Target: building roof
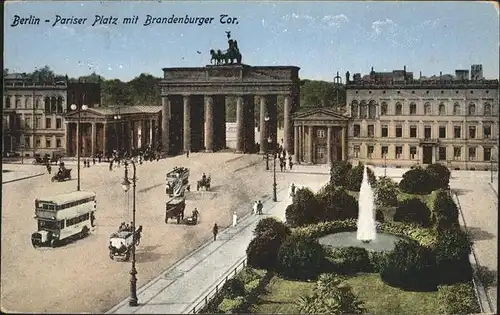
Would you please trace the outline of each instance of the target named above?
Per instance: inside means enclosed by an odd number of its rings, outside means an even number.
[[[324,107],[318,108],[309,108],[302,111],[299,111],[293,114],[293,120],[313,120],[317,119],[322,120],[348,120],[349,118],[341,113],[332,108]]]
[[[92,107],[87,110],[87,112],[92,112],[103,116],[110,115],[115,115],[119,113],[120,115],[129,114],[153,113],[157,113],[162,110],[162,106],[154,106],[137,105],[133,106],[118,106],[96,107]],[[73,113],[69,113],[68,116],[69,116]]]

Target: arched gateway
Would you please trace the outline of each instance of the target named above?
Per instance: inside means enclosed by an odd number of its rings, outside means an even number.
[[[226,148],[225,130],[225,96],[237,97],[237,138],[236,153],[253,153],[255,146],[254,97],[259,97],[260,111],[260,153],[267,152],[267,138],[271,136],[273,148],[277,142],[277,95],[284,95],[284,133],[283,146],[289,153],[293,152],[293,137],[291,121],[291,114],[299,105],[299,67],[291,66],[250,66],[240,63],[241,57],[236,41],[229,39],[229,49],[225,52],[213,49],[211,55],[215,65],[208,65],[204,67],[184,68],[163,68],[164,76],[160,84],[162,100],[162,152],[172,154],[189,151],[199,151],[212,152]],[[270,119],[266,122],[265,118],[267,114]]]

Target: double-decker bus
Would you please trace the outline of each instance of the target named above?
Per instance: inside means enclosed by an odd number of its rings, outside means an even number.
[[[77,191],[56,196],[40,198],[35,200],[35,218],[37,221],[38,231],[32,234],[31,239],[33,247],[49,244],[53,247],[57,246],[62,240],[74,237],[85,237],[95,226],[96,196],[95,192]]]

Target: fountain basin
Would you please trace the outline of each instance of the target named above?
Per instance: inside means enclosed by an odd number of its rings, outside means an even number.
[[[340,232],[338,233],[330,234],[326,236],[319,238],[318,241],[320,244],[326,247],[336,248],[345,247],[356,247],[363,248],[370,251],[392,251],[399,240],[402,240],[402,238],[397,236],[392,235],[378,232],[375,239],[367,243],[361,241],[357,239],[357,232]]]

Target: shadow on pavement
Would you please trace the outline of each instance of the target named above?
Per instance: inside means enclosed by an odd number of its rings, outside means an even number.
[[[161,246],[160,245],[150,246],[146,246],[142,247],[139,245],[137,249],[136,256],[136,261],[139,263],[152,262],[157,260],[161,258],[164,254],[159,254],[161,253],[154,252],[154,250]]]
[[[147,192],[148,191],[158,187],[164,185],[164,183],[161,183],[148,187],[138,190],[139,193]]]
[[[453,189],[451,190],[457,194],[457,196],[467,195],[465,194],[469,193],[473,191],[469,189],[462,189],[458,188],[460,189]]]
[[[469,227],[468,225],[467,230],[467,231],[470,235],[473,241],[479,241],[488,240],[492,239],[496,237],[495,235],[486,231],[485,231],[478,227]]]
[[[496,286],[498,281],[498,273],[496,270],[492,270],[487,267],[483,266],[478,266],[476,265],[478,271],[478,275],[482,283],[485,287],[489,287]]]

